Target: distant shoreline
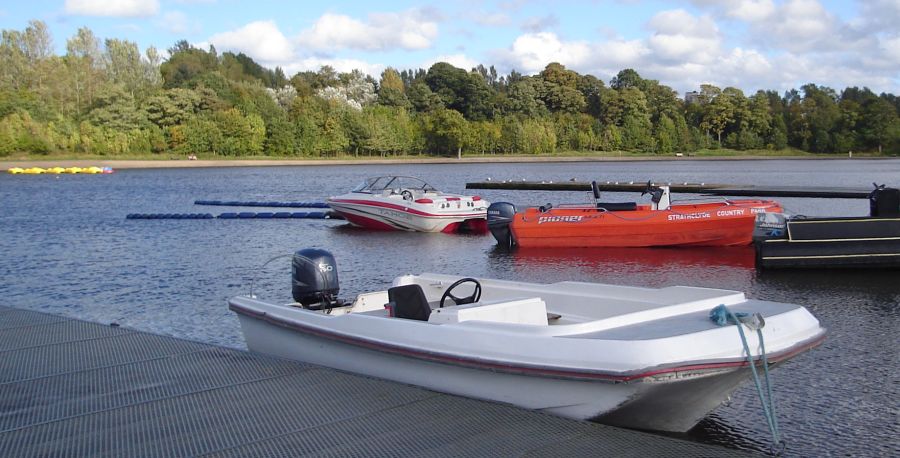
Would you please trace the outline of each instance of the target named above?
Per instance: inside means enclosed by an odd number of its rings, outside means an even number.
[[[33,159],[0,161],[0,168],[4,171],[13,167],[27,168],[32,167],[85,167],[94,166],[118,169],[187,168],[218,167],[304,166],[418,164],[514,163],[590,162],[687,161],[728,161],[753,160],[848,160],[848,156],[740,156],[686,156],[682,157],[666,156],[539,156],[533,157],[517,156],[465,157],[461,159],[451,158],[408,158],[386,159],[373,158],[359,159],[321,159],[313,160],[291,159],[259,159],[167,160],[90,159],[42,160]],[[891,157],[873,157],[860,156],[851,159],[891,159]]]

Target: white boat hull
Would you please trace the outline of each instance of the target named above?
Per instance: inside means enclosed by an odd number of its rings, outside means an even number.
[[[352,224],[372,229],[414,231],[421,232],[445,232],[451,225],[463,223],[470,220],[486,220],[486,211],[446,211],[442,213],[437,213],[431,208],[416,208],[422,206],[412,203],[406,205],[354,199],[329,199],[328,206],[340,214]]]
[[[570,282],[545,285],[482,279],[483,299],[475,304],[434,308],[426,321],[392,317],[383,307],[389,296],[383,291],[360,295],[353,304],[324,312],[270,303],[247,297],[231,298],[229,307],[239,315],[247,346],[252,351],[427,388],[441,392],[504,403],[580,420],[595,419],[605,423],[640,429],[685,432],[729,397],[750,374],[745,351],[734,325],[716,326],[708,317],[710,310],[722,303],[735,312],[758,312],[765,317],[764,335],[769,364],[779,363],[822,342],[825,331],[805,308],[791,304],[748,300],[739,292],[701,288],[673,287],[654,289]],[[427,274],[397,278],[396,285],[419,284],[430,302],[439,298],[458,277]],[[747,340],[756,365],[760,365],[758,335],[748,331]]]

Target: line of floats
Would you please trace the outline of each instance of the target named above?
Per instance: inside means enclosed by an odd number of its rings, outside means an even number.
[[[165,213],[134,213],[126,215],[126,219],[344,219],[333,212],[226,212],[215,216],[209,213],[185,213],[181,214]]]
[[[14,167],[7,170],[8,174],[22,174],[26,175],[49,174],[110,174],[114,172],[113,167],[105,167],[91,166],[89,167],[52,167],[48,168],[34,167],[26,168]]]

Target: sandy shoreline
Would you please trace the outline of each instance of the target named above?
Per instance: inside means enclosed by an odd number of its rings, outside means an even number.
[[[634,157],[630,156],[583,156],[561,157],[521,157],[494,156],[492,157],[438,158],[420,158],[385,159],[371,158],[354,160],[340,159],[308,160],[288,159],[257,159],[247,160],[233,159],[211,160],[105,160],[89,159],[67,160],[12,160],[0,161],[0,169],[5,170],[14,167],[26,168],[33,167],[47,168],[52,167],[85,167],[94,166],[118,169],[182,168],[205,167],[247,167],[270,166],[315,166],[348,165],[425,164],[498,163],[580,162],[660,161],[733,160],[798,160],[821,159],[848,159],[844,156],[817,157],[799,156],[712,156],[695,157],[651,156]]]

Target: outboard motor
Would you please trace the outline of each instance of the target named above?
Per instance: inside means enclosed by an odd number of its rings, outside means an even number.
[[[875,189],[869,194],[870,206],[870,216],[875,217],[896,217],[900,216],[900,189],[884,187],[885,185],[879,185],[875,184]]]
[[[516,208],[513,204],[506,202],[495,202],[488,207],[487,214],[487,224],[490,231],[501,247],[508,248],[513,247],[514,241],[509,227],[516,213]]]
[[[336,261],[330,252],[321,249],[307,248],[295,252],[292,258],[292,293],[294,300],[300,303],[305,308],[312,310],[329,309],[341,305],[337,299],[337,295],[339,291],[339,284]]]

